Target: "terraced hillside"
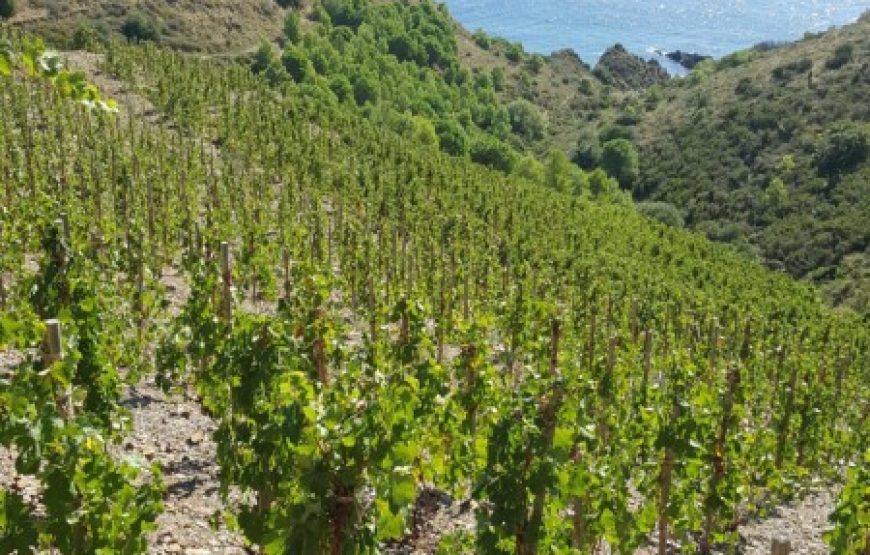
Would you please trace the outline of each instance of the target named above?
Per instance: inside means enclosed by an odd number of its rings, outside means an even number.
[[[268,72],[143,45],[108,44],[104,53],[68,56],[106,88],[101,92],[26,37],[9,37],[0,66],[0,173],[3,183],[0,319],[0,440],[4,473],[0,545],[25,552],[35,547],[63,552],[179,552],[184,534],[151,536],[169,506],[191,524],[192,512],[220,528],[211,547],[300,554],[373,553],[419,545],[430,499],[451,499],[465,518],[430,538],[425,552],[510,553],[670,550],[709,552],[738,549],[743,524],[811,488],[846,482],[826,540],[847,550],[864,549],[862,481],[870,405],[868,329],[857,317],[831,311],[813,289],[762,267],[732,249],[645,218],[619,197],[578,195],[519,174],[492,170],[382,125],[354,103],[333,101],[306,80],[273,82]],[[167,428],[157,451],[141,431],[174,394],[188,398],[168,417],[196,422]],[[201,504],[182,501],[202,480],[215,484]],[[352,40],[340,19],[332,18],[330,33]],[[118,110],[106,97],[117,90]]]

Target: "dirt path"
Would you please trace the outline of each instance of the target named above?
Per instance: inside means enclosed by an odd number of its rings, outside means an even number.
[[[196,554],[217,553],[226,554],[245,553],[243,537],[221,526],[213,531],[211,521],[220,522],[221,518],[215,518],[224,508],[219,492],[218,467],[216,463],[216,447],[211,437],[215,427],[214,421],[203,413],[195,401],[176,396],[166,396],[149,380],[144,380],[135,387],[129,389],[123,403],[132,413],[133,429],[121,445],[120,454],[134,454],[160,464],[167,490],[164,500],[165,510],[157,519],[157,530],[149,537],[149,553],[162,554]]]
[[[834,510],[836,502],[836,489],[824,488],[776,509],[768,518],[751,522],[741,527],[740,532],[743,543],[741,552],[750,555],[769,555],[771,551],[771,544],[774,539],[790,540],[792,545],[792,553],[796,555],[810,555],[825,554],[831,552],[821,535],[828,526],[827,516]]]

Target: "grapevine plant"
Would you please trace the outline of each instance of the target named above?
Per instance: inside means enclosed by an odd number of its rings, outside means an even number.
[[[3,30],[0,70],[0,346],[26,353],[41,341],[44,319],[59,318],[66,339],[64,360],[45,365],[33,352],[14,374],[0,378],[3,446],[16,447],[21,470],[42,480],[48,518],[38,520],[33,502],[9,487],[2,494],[1,545],[137,552],[159,506],[160,475],[153,468],[133,479],[133,465],[107,455],[129,423],[119,403],[124,378],[150,372],[167,392],[192,392],[217,425],[216,439],[226,518],[264,553],[376,553],[387,541],[410,540],[427,524],[416,498],[425,487],[447,491],[477,525],[445,538],[443,550],[489,553],[590,553],[603,547],[629,554],[651,539],[661,553],[725,550],[735,547],[738,522],[793,496],[814,478],[834,479],[843,461],[857,460],[866,445],[870,351],[865,320],[825,308],[812,290],[693,235],[650,222],[628,207],[567,195],[423,146],[386,130],[339,102],[324,102],[321,79],[276,87],[244,66],[188,56],[149,45],[109,44],[101,70],[153,105],[160,118],[140,118],[132,104],[112,114],[82,102],[95,94],[39,44]],[[851,471],[829,540],[847,552],[859,544],[862,473]],[[166,269],[186,271],[174,305],[166,298]]]
[[[20,476],[32,476],[40,482],[40,512],[15,488],[0,490],[0,545],[7,551],[27,552],[36,548],[57,550],[62,553],[141,553],[147,551],[146,537],[162,507],[163,488],[159,466],[144,469],[136,460],[116,461],[108,449],[125,428],[126,416],[120,405],[120,383],[118,374],[107,355],[113,344],[105,339],[104,308],[95,294],[95,275],[89,271],[89,263],[79,255],[73,256],[59,230],[52,226],[44,238],[45,257],[39,272],[33,278],[28,302],[15,307],[18,325],[4,325],[2,343],[22,348],[31,347],[43,328],[37,322],[48,314],[58,315],[68,333],[62,346],[65,356],[50,358],[47,353],[28,354],[8,378],[0,379],[0,446],[15,449],[15,469]],[[152,478],[143,484],[139,478],[145,469]]]

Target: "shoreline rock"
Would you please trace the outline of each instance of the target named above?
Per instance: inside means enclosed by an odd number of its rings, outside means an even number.
[[[655,60],[646,60],[627,51],[622,45],[618,43],[606,50],[595,67],[594,73],[604,83],[626,90],[637,90],[644,89],[669,79],[671,75]]]
[[[701,62],[707,59],[711,59],[711,56],[696,53],[686,52],[679,50],[671,51],[664,53],[667,58],[690,70],[691,70]]]

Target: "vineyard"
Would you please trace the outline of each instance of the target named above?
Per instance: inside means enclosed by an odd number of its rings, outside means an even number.
[[[14,472],[39,484],[35,501],[0,478],[0,553],[144,553],[167,493],[160,465],[117,454],[134,427],[122,392],[145,381],[180,399],[188,396],[213,420],[222,507],[213,525],[239,531],[254,553],[349,555],[394,550],[422,525],[418,499],[432,490],[448,496],[473,515],[473,526],[444,533],[433,552],[530,555],[604,552],[711,553],[739,551],[738,524],[798,495],[813,481],[845,483],[825,536],[833,553],[862,554],[870,550],[868,479],[870,432],[870,333],[865,319],[826,307],[815,290],[747,260],[734,250],[643,217],[626,203],[563,193],[412,141],[288,81],[277,87],[243,65],[204,60],[146,45],[111,44],[98,59],[101,73],[121,83],[127,102],[111,100],[35,39],[4,31],[0,52],[0,375],[0,453],[14,457]],[[180,273],[189,292],[179,299],[163,278]]]

